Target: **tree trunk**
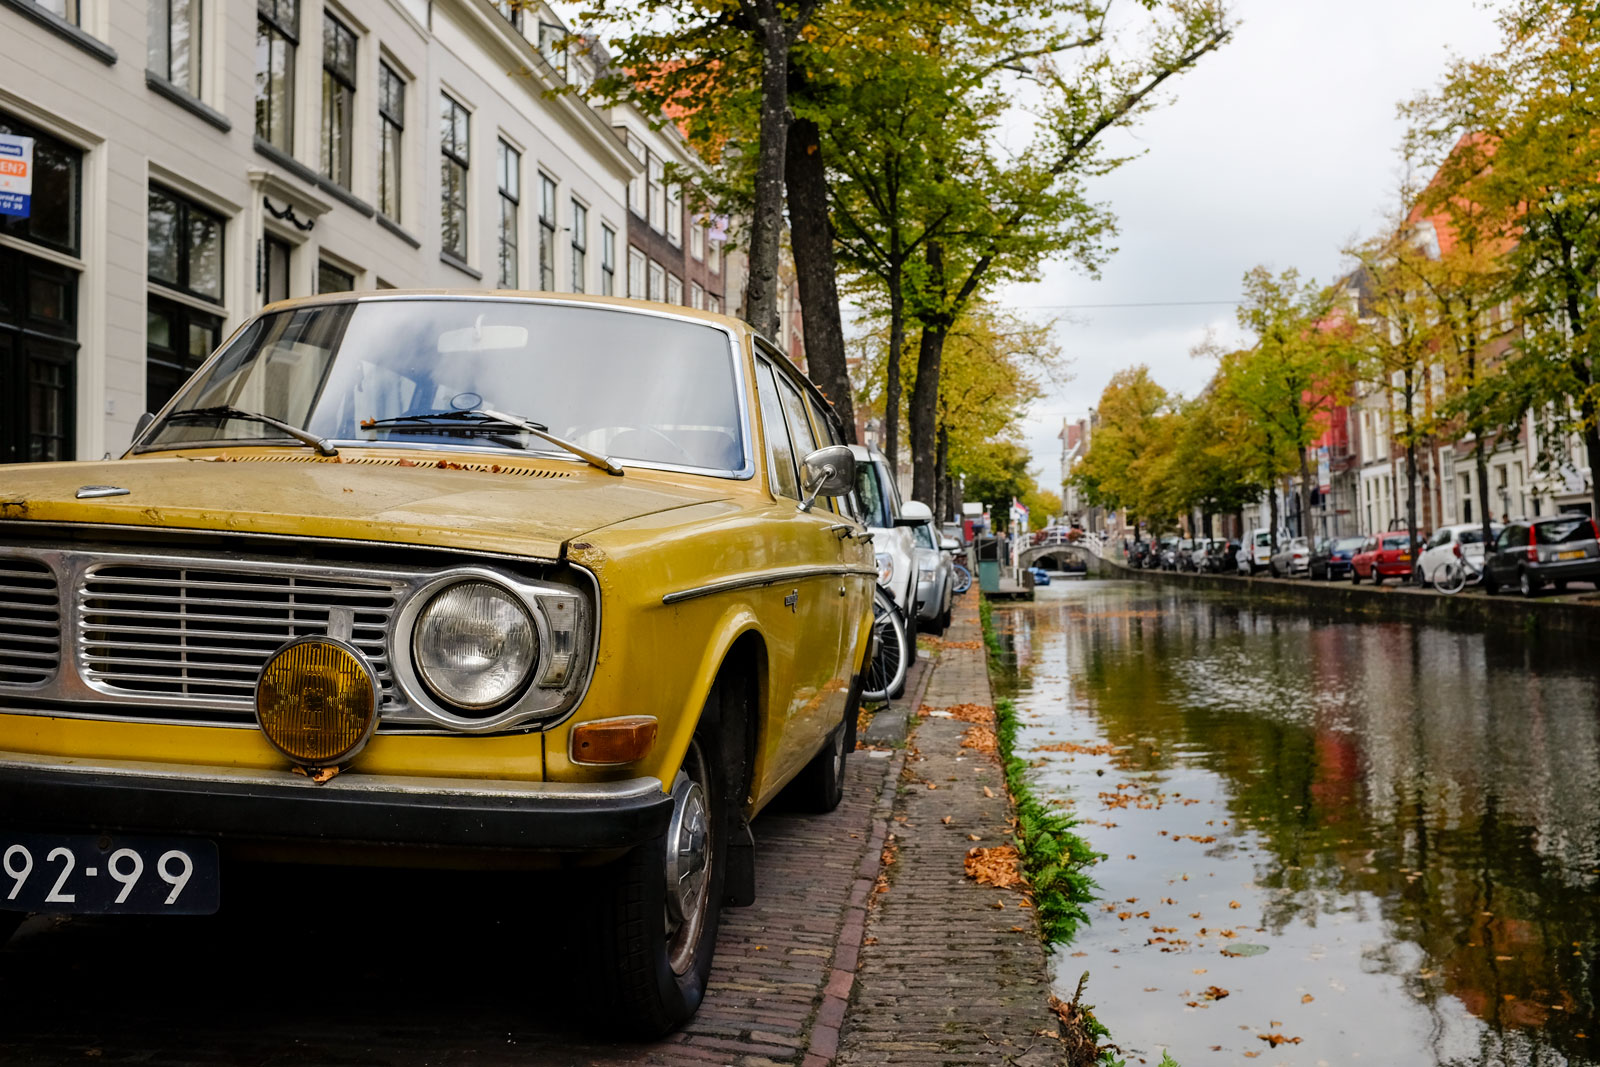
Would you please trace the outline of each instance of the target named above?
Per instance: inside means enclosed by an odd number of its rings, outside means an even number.
[[[1416,450],[1415,441],[1409,439],[1406,450],[1407,472],[1407,520],[1409,549],[1414,570],[1418,559],[1417,520],[1417,489]]]
[[[1309,537],[1313,536],[1310,526],[1311,522],[1310,497],[1311,490],[1310,481],[1311,474],[1308,458],[1309,447],[1299,448],[1300,484],[1299,494],[1300,502],[1300,526],[1299,535]]]
[[[1476,433],[1475,464],[1479,503],[1481,512],[1480,518],[1486,561],[1494,543],[1492,531],[1493,517],[1489,504],[1488,467],[1485,451],[1486,443],[1485,436],[1481,430]]]
[[[1278,549],[1277,540],[1277,530],[1279,523],[1278,490],[1276,485],[1269,484],[1268,490],[1269,504],[1269,553],[1275,555]],[[1254,565],[1253,538],[1251,544],[1247,546],[1251,554],[1252,568]]]
[[[1600,427],[1596,423],[1595,403],[1585,400],[1582,405],[1585,417],[1585,429],[1582,435],[1590,470],[1591,516],[1600,521]]]
[[[940,523],[944,522],[949,513],[949,504],[947,491],[948,437],[947,428],[940,422],[936,458],[935,491],[932,509],[936,519]]]
[[[924,501],[932,498],[936,476],[937,398],[943,345],[946,337],[946,327],[924,324],[920,339],[916,377],[909,410],[910,433],[913,467],[913,499]]]
[[[749,253],[749,272],[745,320],[756,330],[775,341],[779,338],[778,306],[779,268],[783,219],[783,189],[788,121],[788,70],[789,36],[775,3],[757,4],[762,59],[759,145],[754,180],[754,196]]]
[[[855,421],[836,279],[832,228],[829,217],[829,192],[817,125],[811,119],[799,118],[790,123],[785,159],[791,240],[798,281],[808,374],[832,403],[842,423],[846,441],[856,442]]]
[[[905,323],[902,269],[896,264],[890,270],[886,279],[890,306],[890,332],[886,374],[884,437],[884,451],[892,471],[898,469],[899,426],[902,401],[901,363],[905,345]]]

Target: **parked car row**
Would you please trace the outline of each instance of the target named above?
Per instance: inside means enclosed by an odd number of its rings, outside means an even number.
[[[1138,568],[1250,575],[1265,572],[1273,577],[1302,577],[1320,581],[1347,580],[1354,584],[1405,581],[1442,587],[1464,577],[1465,583],[1480,582],[1490,594],[1513,589],[1532,598],[1548,587],[1561,592],[1573,580],[1600,584],[1600,523],[1584,514],[1561,514],[1490,525],[1491,544],[1485,548],[1482,524],[1452,524],[1416,538],[1418,558],[1414,559],[1411,531],[1391,530],[1364,536],[1311,539],[1263,529],[1250,530],[1243,541],[1165,537],[1156,542],[1136,541],[1129,546],[1127,564]]]

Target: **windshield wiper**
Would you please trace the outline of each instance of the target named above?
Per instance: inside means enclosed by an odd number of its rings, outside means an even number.
[[[503,426],[541,438],[578,456],[597,468],[616,476],[622,476],[625,471],[610,459],[548,432],[547,426],[522,417],[489,409],[460,409],[456,410],[414,414],[382,419],[368,419],[361,422],[361,429],[382,428],[403,431],[410,429],[437,429],[440,421],[454,421],[468,424],[457,429],[491,430],[496,426]]]
[[[219,405],[206,407],[183,409],[168,414],[165,421],[196,421],[210,418],[231,419],[257,422],[276,428],[303,443],[314,448],[319,455],[330,457],[337,456],[339,451],[324,438],[276,418],[230,405]]]

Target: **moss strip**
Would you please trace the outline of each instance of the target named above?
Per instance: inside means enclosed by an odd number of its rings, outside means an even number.
[[[1095,898],[1096,883],[1086,873],[1101,857],[1073,829],[1077,822],[1072,816],[1048,809],[1036,796],[1027,775],[1028,763],[1015,753],[1018,719],[1014,702],[1007,697],[996,701],[997,742],[1007,784],[1015,805],[1017,821],[1015,843],[1033,890],[1033,900],[1043,938],[1048,943],[1069,943],[1080,924],[1089,922],[1087,907]],[[994,629],[989,603],[985,600],[979,603],[984,639],[992,665],[1002,651]]]

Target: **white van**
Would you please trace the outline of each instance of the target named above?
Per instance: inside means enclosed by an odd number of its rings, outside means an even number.
[[[1238,572],[1243,575],[1252,575],[1269,567],[1272,553],[1272,536],[1269,528],[1258,528],[1248,532],[1237,556]],[[1278,537],[1280,545],[1290,540],[1286,531],[1280,531]]]

